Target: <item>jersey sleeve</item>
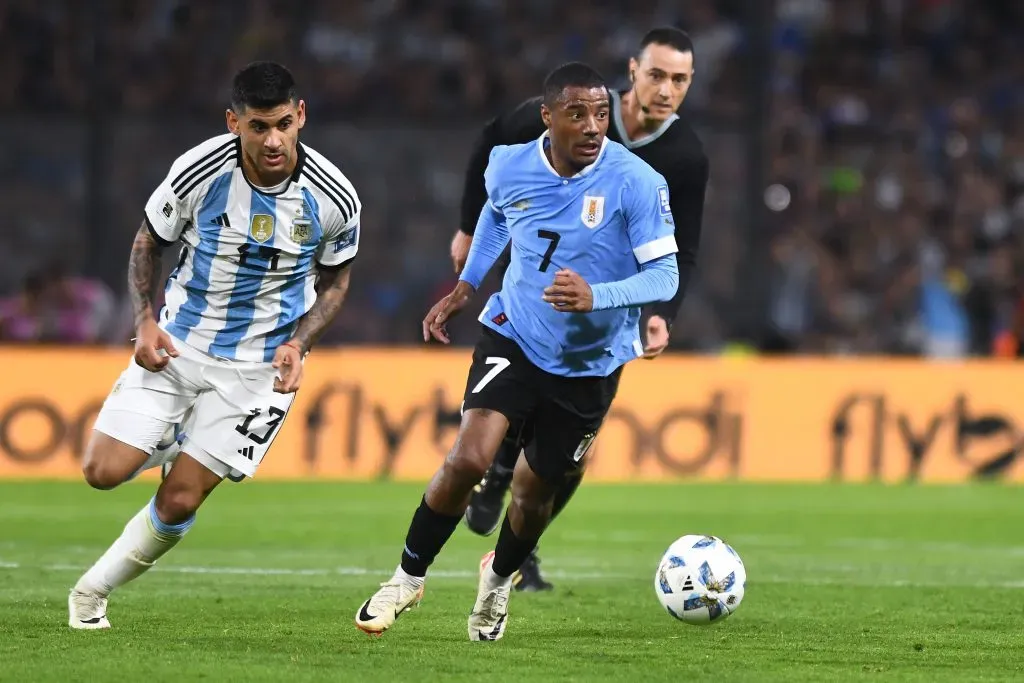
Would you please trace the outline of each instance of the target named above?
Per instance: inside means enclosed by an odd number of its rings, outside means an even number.
[[[654,304],[650,312],[661,317],[671,324],[679,310],[695,265],[702,231],[702,219],[709,174],[709,160],[701,147],[681,156],[679,164],[665,175],[669,185],[672,215],[675,226],[675,232],[678,249],[677,258],[679,274],[679,284],[676,294],[671,300]]]
[[[356,257],[359,245],[361,228],[361,202],[353,190],[350,194],[354,209],[350,218],[337,209],[327,215],[324,226],[324,236],[317,254],[317,264],[328,267],[336,267],[346,264]]]
[[[482,175],[485,193],[485,204],[483,208],[488,208],[499,213],[503,214],[503,206],[501,198],[502,188],[500,181],[503,172],[508,151],[508,146],[497,146],[491,150],[488,156],[488,163]]]
[[[634,174],[634,180],[624,190],[627,194],[623,205],[627,208],[626,222],[629,241],[638,263],[642,265],[666,255],[676,253],[678,249],[675,238],[675,227],[671,208],[668,184],[663,177],[647,167]]]
[[[190,221],[203,189],[225,164],[233,160],[237,153],[237,140],[234,135],[225,134],[207,140],[179,156],[172,165],[167,175],[151,195],[144,208],[145,221],[151,233],[161,244],[168,245],[178,240],[184,228]]]
[[[474,237],[468,257],[460,279],[465,281],[477,289],[510,240],[503,209],[499,179],[503,153],[506,148],[496,147],[490,152],[488,165],[483,175],[488,199],[478,215]]]
[[[175,180],[184,173],[188,174],[189,162],[184,156],[176,160],[167,176],[153,192],[145,205],[145,221],[152,235],[162,244],[166,246],[178,241],[184,227],[189,221],[192,214],[194,199],[198,192],[192,192],[180,198],[174,189]]]

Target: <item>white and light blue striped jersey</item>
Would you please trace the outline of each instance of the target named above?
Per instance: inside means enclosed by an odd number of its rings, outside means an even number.
[[[176,266],[166,284],[165,304],[159,316],[159,325],[173,336],[210,355],[243,361],[271,362],[277,347],[290,338],[298,321],[315,302],[316,266],[340,266],[352,260],[358,252],[361,204],[352,185],[336,166],[311,148],[299,143],[297,167],[291,177],[276,188],[256,188],[242,172],[240,139],[228,133],[208,140],[176,159],[167,176],[148,201],[145,210],[146,222],[156,239],[166,245],[180,240],[184,243]]]

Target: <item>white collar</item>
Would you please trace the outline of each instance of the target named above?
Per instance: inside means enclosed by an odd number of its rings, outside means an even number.
[[[609,89],[613,104],[612,111],[612,123],[615,127],[624,146],[631,150],[653,142],[665,133],[674,122],[680,118],[675,112],[670,116],[655,130],[642,138],[631,140],[627,134],[625,124],[622,116],[623,110],[621,97],[617,90]]]
[[[538,151],[543,162],[547,169],[553,174],[559,177],[563,177],[553,167],[545,152],[545,141],[549,139],[549,131],[546,130],[538,139],[537,144]],[[571,178],[577,178],[585,176],[594,170],[603,157],[606,148],[609,142],[607,136],[604,136],[598,156],[595,161],[585,167]]]
[[[252,182],[252,187],[260,192],[260,193],[270,195],[277,195],[282,193],[292,178],[290,176],[280,183],[274,186],[268,187],[259,186]]]

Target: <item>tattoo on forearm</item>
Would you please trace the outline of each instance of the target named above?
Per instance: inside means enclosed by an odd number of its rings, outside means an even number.
[[[131,252],[128,270],[129,292],[133,309],[134,320],[136,327],[147,317],[152,317],[152,293],[156,285],[155,281],[160,272],[161,248],[150,234],[147,226],[143,223],[136,235]]]
[[[346,296],[350,277],[350,269],[346,266],[339,269],[322,270],[317,285],[318,298],[312,307],[301,319],[291,340],[300,344],[303,352],[308,351],[331,323],[341,308]]]

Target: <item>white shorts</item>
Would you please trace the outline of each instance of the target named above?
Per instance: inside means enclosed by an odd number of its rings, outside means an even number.
[[[94,425],[95,429],[150,455],[169,428],[187,418],[183,427],[185,434],[182,450],[219,476],[252,477],[280,429],[296,394],[274,393],[273,384],[277,371],[268,363],[242,362],[212,357],[176,339],[174,343],[179,353],[162,371],[153,373],[141,367],[132,358],[107,397]]]

